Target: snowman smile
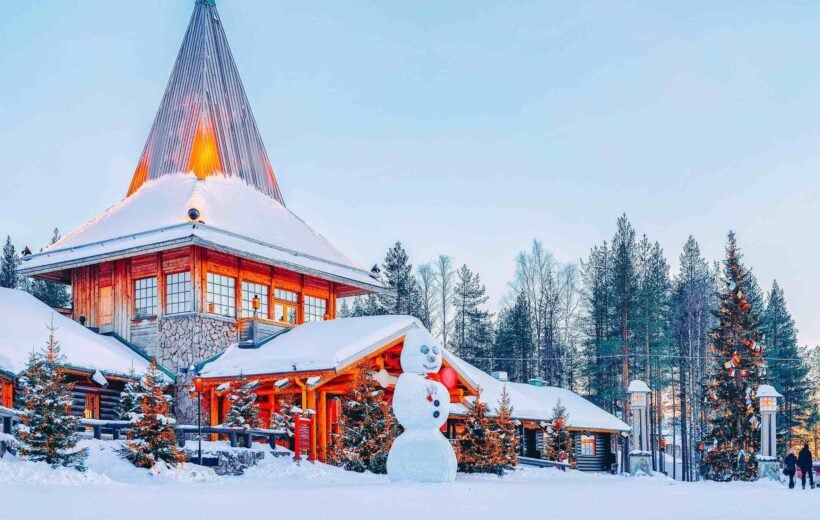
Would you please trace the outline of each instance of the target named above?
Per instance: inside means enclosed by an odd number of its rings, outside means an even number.
[[[437,367],[435,365],[431,366],[426,365],[428,364],[423,364],[423,367],[429,370],[433,370]]]

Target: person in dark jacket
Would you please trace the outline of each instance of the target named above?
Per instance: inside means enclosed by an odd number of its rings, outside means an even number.
[[[797,463],[801,471],[802,486],[804,490],[806,486],[806,477],[808,473],[811,487],[813,490],[815,486],[814,480],[812,455],[807,444],[806,443],[799,453]]]
[[[794,478],[796,471],[796,467],[798,460],[794,453],[794,449],[790,448],[787,456],[784,461],[785,466],[784,470],[784,474],[789,476],[789,489],[793,489],[795,485]]]

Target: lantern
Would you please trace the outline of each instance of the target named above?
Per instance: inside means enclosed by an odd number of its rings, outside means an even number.
[[[768,412],[777,412],[777,398],[772,396],[766,397],[760,397],[760,407],[761,411]]]
[[[193,380],[194,387],[197,393],[202,393],[203,389],[203,380],[200,376],[196,376]]]
[[[252,301],[252,306],[255,316],[261,305],[261,301],[258,295],[254,295]]]

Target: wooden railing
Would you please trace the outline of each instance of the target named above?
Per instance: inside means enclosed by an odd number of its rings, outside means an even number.
[[[519,464],[526,465],[541,467],[550,467],[559,469],[562,471],[566,471],[570,466],[570,464],[565,462],[554,461],[525,457],[518,457]]]

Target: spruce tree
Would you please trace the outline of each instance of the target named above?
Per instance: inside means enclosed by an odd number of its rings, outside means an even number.
[[[155,359],[150,365],[142,380],[142,384],[146,390],[141,402],[141,413],[135,416],[134,426],[129,433],[128,441],[122,451],[123,456],[136,466],[150,469],[160,461],[174,465],[184,462],[186,454],[177,448],[174,430],[175,420],[169,414],[170,396],[166,396],[163,391],[163,378]]]
[[[27,290],[34,296],[51,307],[58,308],[67,307],[70,303],[70,295],[67,286],[63,284],[46,280],[32,280],[27,285]],[[61,237],[58,229],[55,228],[49,245],[55,244]]]
[[[782,415],[778,423],[784,427],[787,442],[779,444],[783,456],[787,447],[792,444],[792,440],[796,430],[804,426],[812,411],[812,384],[809,378],[809,366],[802,358],[798,345],[794,321],[787,309],[783,291],[775,280],[770,291],[761,327],[766,347],[764,354],[767,360],[767,379],[784,397],[784,407]]]
[[[570,461],[574,459],[572,434],[567,430],[569,415],[559,398],[552,410],[552,414],[548,425],[547,425],[544,445],[545,451],[545,458],[552,461],[565,460]]]
[[[763,364],[762,345],[756,316],[748,299],[749,270],[742,264],[734,233],[729,232],[718,310],[714,312],[719,324],[712,330],[709,352],[711,358],[706,384],[706,406],[709,428],[704,438],[707,451],[703,464],[703,472],[707,478],[719,481],[756,479],[756,465],[753,455],[759,451],[760,438],[757,430],[760,422],[758,405],[755,398],[757,388],[761,382],[761,368]]]
[[[454,322],[452,339],[450,349],[454,353],[472,363],[481,358],[486,357],[488,353],[483,349],[487,344],[482,335],[485,331],[482,327],[488,316],[487,312],[481,309],[488,299],[485,287],[481,282],[478,274],[471,271],[465,263],[455,272],[456,281],[453,293],[453,302]]]
[[[20,416],[21,423],[17,426],[16,433],[22,455],[32,461],[43,461],[54,467],[61,466],[72,467],[84,472],[87,449],[77,449],[77,428],[79,424],[79,418],[71,415],[73,385],[66,383],[60,367],[65,361],[54,334],[55,328],[51,325],[46,347],[42,350],[31,355],[27,369],[18,381]]]
[[[119,420],[136,421],[142,411],[142,401],[147,392],[146,388],[143,384],[143,379],[137,375],[133,367],[129,373],[129,378],[120,394],[119,400],[116,409],[116,414]]]
[[[249,380],[246,376],[240,374],[240,378],[232,385],[233,389],[228,396],[230,404],[230,409],[225,420],[225,426],[245,429],[258,428],[262,427],[262,422],[260,418],[260,408],[256,401],[257,395],[252,391],[258,384],[258,382]]]
[[[20,260],[8,235],[3,250],[2,259],[0,259],[0,287],[16,289],[18,286],[18,276],[16,270],[19,264]]]
[[[494,370],[507,371],[511,381],[527,382],[531,375],[530,370],[532,358],[532,338],[531,317],[528,301],[523,292],[519,292],[513,305],[501,311],[497,325],[496,338],[494,350]]]
[[[496,412],[496,417],[492,427],[498,432],[501,447],[500,452],[500,456],[504,469],[512,469],[518,464],[518,455],[517,451],[519,442],[515,421],[512,417],[513,410],[511,405],[509,393],[505,384],[502,390],[502,394]]]
[[[341,466],[347,470],[359,472],[369,471],[380,474],[386,473],[386,464],[388,453],[394,439],[399,433],[399,427],[381,387],[371,376],[365,364],[358,368],[355,381],[351,386],[348,395],[343,399],[338,433],[332,433],[327,459],[330,464]]]
[[[387,252],[382,267],[382,277],[388,290],[379,295],[380,305],[386,314],[401,315],[409,315],[420,318],[421,312],[420,292],[418,282],[413,274],[413,269],[408,256],[401,243],[397,241]]]
[[[289,437],[293,437],[295,429],[293,417],[294,413],[294,397],[291,395],[285,395],[280,398],[274,411],[271,417],[271,428],[276,429],[283,430]]]
[[[458,470],[467,473],[492,473],[503,476],[505,465],[505,460],[502,449],[502,439],[497,429],[493,427],[493,422],[487,413],[487,405],[476,398],[469,408],[469,412],[465,419],[465,426],[458,438]]]

